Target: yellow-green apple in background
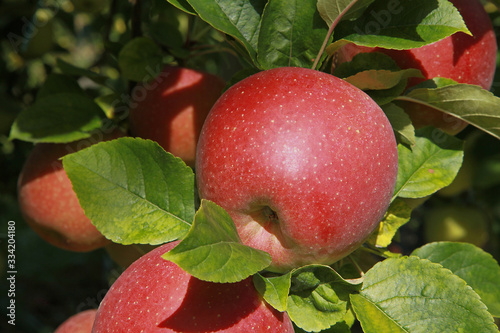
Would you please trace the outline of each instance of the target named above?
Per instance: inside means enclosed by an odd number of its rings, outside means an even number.
[[[424,229],[427,242],[445,241],[468,242],[480,247],[484,246],[488,239],[488,220],[482,211],[478,208],[459,205],[448,205],[450,206],[437,207],[427,212],[424,216]]]

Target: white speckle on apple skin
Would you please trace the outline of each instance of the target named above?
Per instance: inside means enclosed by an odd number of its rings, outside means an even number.
[[[368,237],[381,220],[389,204],[394,188],[397,172],[397,147],[392,128],[380,107],[363,92],[344,81],[327,74],[302,68],[279,68],[259,73],[238,83],[228,90],[213,107],[202,129],[197,152],[197,180],[201,197],[215,202],[227,210],[235,222],[243,243],[270,252],[273,259],[272,270],[281,271],[311,263],[330,264],[350,253]],[[269,207],[276,212],[280,223],[272,223],[258,214],[265,207]]]

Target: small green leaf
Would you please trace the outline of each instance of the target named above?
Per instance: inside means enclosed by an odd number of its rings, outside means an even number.
[[[414,69],[409,69],[407,70],[401,70],[396,72],[387,70],[370,70],[364,71],[350,77],[345,78],[346,81],[352,84],[362,90],[384,90],[392,88],[398,85],[401,81],[405,80],[405,83],[409,77],[417,77],[421,75],[421,71]]]
[[[90,70],[78,67],[71,64],[59,58],[57,60],[57,66],[61,71],[64,74],[71,76],[86,77],[90,79],[96,83],[102,85],[106,85],[106,83],[109,79],[108,77],[98,74]]]
[[[392,103],[389,103],[382,106],[382,108],[389,120],[392,126],[396,136],[398,142],[406,146],[411,149],[412,146],[416,144],[415,130],[412,124],[410,117],[405,113],[403,109]]]
[[[187,13],[192,15],[196,15],[196,13],[192,7],[188,2],[187,0],[167,0],[168,2],[176,7],[181,10]]]
[[[391,1],[381,0],[375,0],[356,21],[343,21],[335,31],[335,37],[336,43],[354,42],[359,45],[370,47],[380,47],[390,49],[408,49],[420,47],[437,41],[458,32],[470,33],[457,9],[448,0],[422,0],[418,1],[408,0]],[[326,48],[329,55],[338,47],[334,44]]]
[[[55,73],[51,73],[45,81],[43,85],[37,93],[36,100],[39,100],[50,95],[64,93],[72,93],[84,95],[83,89],[79,86],[76,80],[66,75],[62,74]]]
[[[412,209],[402,200],[397,199],[392,202],[388,210],[376,231],[371,235],[368,241],[372,244],[377,247],[386,247],[390,245],[395,235],[399,228],[405,224],[410,220]]]
[[[421,77],[422,75],[420,71],[414,69],[406,70],[401,70],[390,56],[377,52],[371,53],[361,53],[355,56],[352,61],[343,63],[337,66],[334,71],[334,75],[344,79],[367,93],[380,105],[386,104],[402,94],[406,88],[409,77]]]
[[[58,94],[51,94],[38,100],[32,105],[19,114],[11,128],[10,139],[17,139],[25,141],[34,142],[66,143],[89,137],[92,131],[100,128],[105,115],[96,103],[86,95],[78,93],[62,93]]]
[[[398,145],[399,161],[398,177],[394,194],[394,198],[398,196],[405,198],[421,198],[432,194],[440,189],[449,185],[456,176],[461,166],[463,158],[463,142],[455,137],[448,135],[437,129],[430,128],[426,128],[421,130],[416,131],[417,136],[415,145],[410,149],[402,145]]]
[[[240,281],[270,266],[271,258],[269,254],[242,244],[233,221],[226,211],[214,203],[203,199],[200,208],[196,214],[193,225],[183,240],[174,249],[163,255],[163,259],[170,260],[195,277],[201,280],[224,283]]]
[[[132,40],[125,45],[120,52],[118,58],[118,63],[124,77],[130,80],[139,82],[146,81],[149,79],[158,75],[161,69],[163,55],[160,47],[151,39],[144,37],[139,37]]]
[[[168,47],[170,51],[174,49],[176,53],[183,52],[190,53],[185,49],[183,49],[184,39],[178,27],[161,21],[162,22],[152,22],[148,27],[148,32],[151,37],[157,42]]]
[[[259,274],[254,275],[253,280],[256,288],[258,292],[262,295],[266,302],[279,311],[282,312],[286,311],[287,307],[287,301],[290,288],[291,284],[291,272],[283,275],[272,277],[265,277]]]
[[[496,317],[500,317],[500,267],[498,263],[490,254],[479,248],[469,243],[446,242],[430,243],[416,250],[411,254],[419,257],[442,265],[467,282],[479,295],[491,314]]]
[[[128,111],[128,107],[124,104],[126,103],[120,95],[113,93],[114,94],[103,95],[99,96],[94,100],[99,107],[100,107],[109,119],[113,119],[116,115],[116,111],[121,108]]]
[[[261,15],[267,2],[267,0],[208,0],[189,0],[190,5],[203,20],[215,28],[233,37],[243,45],[252,59],[256,62],[257,56],[257,46],[260,28]]]
[[[317,5],[318,10],[321,16],[325,21],[329,27],[341,16],[340,20],[350,20],[354,19],[359,18],[366,9],[374,0],[318,0]]]
[[[481,301],[478,295],[460,278],[441,266],[424,259],[412,256],[393,259],[388,259],[376,265],[366,273],[363,286],[359,293],[350,297],[355,312],[364,332],[370,333],[391,332],[411,332],[415,333],[442,332],[498,332],[492,316],[488,313],[486,307]]]
[[[322,44],[328,32],[328,27],[318,14],[316,4],[316,0],[270,0],[266,6],[263,14],[258,45],[258,60],[263,69],[269,69],[277,67],[293,66],[310,68],[319,52]],[[302,37],[307,35],[307,39]]]
[[[347,310],[349,294],[359,289],[359,285],[350,283],[345,280],[329,266],[315,265],[311,265],[297,269],[292,272],[292,277],[290,291],[288,298],[287,312],[294,323],[299,327],[307,331],[320,331],[328,328],[335,324],[344,320]]]
[[[400,96],[397,100],[416,103],[425,105],[460,119],[500,139],[500,98],[495,96],[490,92],[478,86],[463,84],[455,84],[436,88],[429,88],[413,89],[405,96]]]
[[[166,152],[156,142],[135,138],[121,138],[115,140],[99,143],[63,158],[63,166],[71,181],[80,203],[86,214],[101,233],[116,243],[127,244],[160,244],[181,238],[187,233],[195,213],[194,176],[192,169],[186,166],[182,160]]]

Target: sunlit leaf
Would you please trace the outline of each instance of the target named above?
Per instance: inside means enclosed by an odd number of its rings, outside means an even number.
[[[440,264],[467,282],[479,295],[488,308],[489,312],[496,317],[500,317],[500,267],[498,263],[490,254],[479,248],[469,243],[446,242],[430,243],[412,252],[412,255]]]
[[[268,253],[247,246],[242,244],[233,221],[227,212],[212,202],[206,200],[202,200],[200,209],[196,212],[194,223],[186,236],[176,247],[164,255],[163,258],[174,262],[190,274],[201,280],[224,283],[240,281],[264,269],[270,265],[271,259]]]
[[[386,260],[376,265],[366,273],[362,289],[358,294],[353,294],[350,298],[355,312],[364,332],[368,333],[393,332],[408,332],[417,333],[440,332],[498,332],[492,317],[478,295],[460,278],[438,264],[412,256]]]
[[[399,166],[395,192],[394,197],[399,196],[405,198],[421,198],[432,194],[451,183],[456,176],[461,166],[463,158],[463,142],[456,138],[448,135],[437,129],[429,128],[416,131],[417,135],[415,145],[410,149],[402,145],[398,145],[399,161]]]
[[[191,168],[187,167],[182,160],[166,152],[156,142],[135,138],[122,138],[111,141],[103,142],[64,157],[63,162],[64,168],[71,181],[80,203],[86,214],[101,233],[116,243],[127,244],[160,244],[181,238],[189,231],[195,212],[194,175]]]

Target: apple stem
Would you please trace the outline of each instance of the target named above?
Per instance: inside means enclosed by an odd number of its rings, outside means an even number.
[[[348,258],[354,265],[358,271],[361,277],[364,277],[364,272],[358,264],[354,259],[352,256],[348,256]]]
[[[335,28],[338,24],[347,11],[358,1],[356,0],[350,3],[340,14],[333,22],[329,28],[328,32],[324,41],[319,51],[317,56],[314,61],[312,68],[314,70],[316,70],[320,60],[327,46]]]

